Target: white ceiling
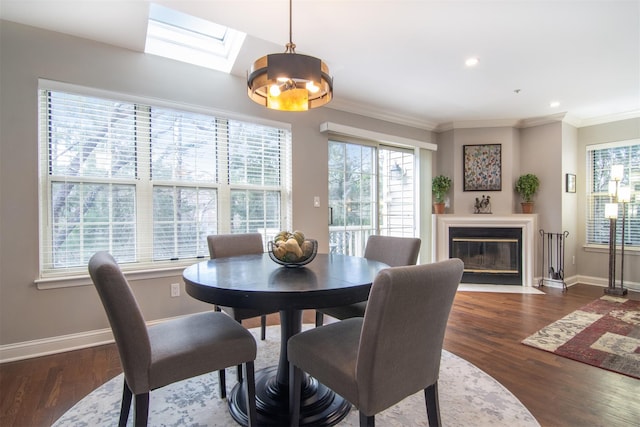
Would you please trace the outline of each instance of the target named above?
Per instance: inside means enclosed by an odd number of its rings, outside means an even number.
[[[293,0],[293,40],[299,52],[319,57],[328,64],[334,79],[334,99],[329,107],[388,119],[429,129],[482,121],[508,124],[550,116],[562,116],[578,125],[589,124],[606,118],[640,116],[640,0],[553,0],[452,0],[444,1],[368,0]],[[149,0],[0,0],[0,18],[103,42],[143,52]],[[232,72],[244,77],[253,60],[266,54],[282,52],[289,37],[289,5],[287,0],[156,0],[160,4],[246,32],[249,36]],[[465,68],[464,60],[475,55],[481,60],[475,69]],[[559,108],[550,108],[550,101],[560,101]]]

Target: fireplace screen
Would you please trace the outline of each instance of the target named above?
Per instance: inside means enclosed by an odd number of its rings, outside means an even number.
[[[462,228],[450,228],[450,257],[459,258],[464,262],[464,273],[462,282],[469,283],[522,284],[521,266],[522,262],[521,243],[521,229],[503,228]]]

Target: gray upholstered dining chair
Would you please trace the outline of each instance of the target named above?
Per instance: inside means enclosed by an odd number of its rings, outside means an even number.
[[[211,259],[254,254],[260,254],[264,252],[262,236],[260,233],[241,233],[239,234],[225,234],[211,235],[207,236],[207,242]],[[256,317],[261,317],[261,339],[264,340],[266,336],[266,315],[269,314],[258,310],[218,306],[214,306],[218,311],[222,310],[239,322],[245,319]]]
[[[420,249],[421,239],[417,238],[370,235],[365,246],[364,258],[382,262],[392,267],[400,266],[415,265]],[[342,320],[353,317],[363,317],[368,302],[364,301],[356,303],[342,306],[320,309],[316,309],[316,327],[321,326],[324,322],[324,314],[328,315],[337,319]]]
[[[295,335],[288,340],[288,358],[290,365],[291,394],[290,399],[291,425],[297,425],[299,419],[302,373],[306,372],[359,408],[361,426],[373,426],[376,414],[420,390],[424,390],[429,426],[440,426],[440,420],[437,385],[444,337],[450,311],[463,271],[463,262],[457,258],[430,264],[387,268],[378,273],[371,288],[367,309],[363,318],[352,318],[322,326]]]
[[[246,380],[243,384],[248,404],[249,424],[256,425],[255,387],[254,362],[257,350],[256,341],[251,333],[227,315],[212,311],[194,314],[166,321],[147,327],[133,292],[114,258],[108,252],[97,252],[91,258],[88,265],[89,272],[106,312],[116,343],[125,377],[119,426],[126,426],[132,399],[135,394],[135,426],[146,426],[148,420],[149,392],[175,382],[240,364],[244,365]]]
[[[236,234],[220,234],[207,236],[207,241],[211,260],[212,259],[230,257],[243,255],[260,254],[264,252],[262,236],[260,233],[238,233]],[[261,321],[261,339],[265,341],[266,335],[266,315],[271,313],[267,312],[245,308],[236,308],[216,305],[215,308],[218,311],[222,310],[238,322],[240,323],[245,319],[256,317],[260,317]],[[242,372],[241,367],[238,367],[237,374],[238,381],[242,381]],[[224,381],[225,373],[223,370],[220,374],[222,384]]]

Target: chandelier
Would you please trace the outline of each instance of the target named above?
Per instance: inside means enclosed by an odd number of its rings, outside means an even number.
[[[295,52],[296,45],[292,42],[292,0],[289,0],[289,39],[284,53],[270,54],[262,57],[254,62],[247,77],[248,95],[253,101],[268,108],[283,111],[304,111],[325,105],[333,98],[333,80],[329,73],[329,67],[321,60],[311,56],[299,54]]]

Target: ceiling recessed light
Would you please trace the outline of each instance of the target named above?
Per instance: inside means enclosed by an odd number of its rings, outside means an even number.
[[[465,62],[465,65],[468,67],[474,67],[479,64],[479,59],[476,57],[470,57],[472,58],[468,58]]]
[[[558,101],[551,101],[549,105],[552,108],[556,108],[560,106],[560,102]]]

